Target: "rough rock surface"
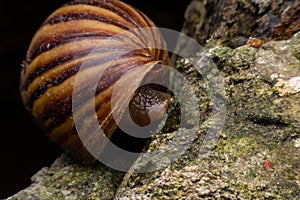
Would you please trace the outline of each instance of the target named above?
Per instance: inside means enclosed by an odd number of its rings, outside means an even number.
[[[289,40],[284,41],[268,42],[258,49],[253,48],[248,45],[234,49],[219,46],[209,49],[209,53],[216,62],[223,76],[226,90],[227,104],[227,115],[224,129],[215,148],[200,159],[196,159],[200,146],[196,139],[189,150],[177,162],[158,172],[140,175],[133,174],[126,180],[126,184],[118,194],[121,199],[195,199],[199,198],[214,199],[300,199],[300,143],[300,118],[299,114],[300,102],[299,82],[300,72],[300,61],[297,57],[299,54],[300,32]],[[169,141],[160,140],[160,144]]]
[[[49,168],[45,168],[38,172],[32,179],[32,185],[9,199],[154,199],[300,199],[300,44],[299,19],[299,1],[282,1],[272,0],[268,1],[248,0],[208,1],[193,1],[194,6],[187,9],[186,17],[190,17],[183,28],[183,32],[188,33],[192,29],[196,34],[189,34],[201,42],[205,41],[207,53],[215,62],[222,78],[225,91],[226,105],[226,117],[223,131],[219,135],[218,142],[214,144],[209,152],[199,157],[199,152],[209,125],[212,105],[211,105],[208,85],[193,67],[188,59],[178,59],[176,63],[177,70],[184,74],[196,90],[199,104],[200,116],[196,121],[200,122],[199,130],[189,129],[189,126],[177,129],[178,118],[173,116],[169,120],[164,132],[154,136],[147,151],[166,148],[172,141],[174,137],[178,136],[178,142],[189,140],[190,132],[196,132],[197,137],[192,140],[187,151],[171,164],[157,171],[139,174],[130,173],[124,174],[110,169],[100,164],[90,167],[83,167],[65,155],[60,158]],[[214,7],[221,8],[219,4],[224,5],[215,18],[212,13],[206,14],[204,20],[199,23],[199,13],[204,14]],[[255,19],[248,19],[257,25],[250,24],[233,29],[238,24],[242,25],[240,20],[249,18],[251,13]],[[268,18],[278,22],[270,28],[261,24]],[[213,27],[204,38],[199,38],[199,31],[207,31],[209,25]],[[220,19],[219,26],[207,24],[207,20]],[[170,107],[170,112],[176,113],[176,102]],[[251,37],[259,39],[256,41],[248,42]],[[132,167],[141,168],[143,163]],[[225,34],[220,38],[221,29]],[[153,158],[155,162],[159,162],[159,158]],[[279,34],[277,30],[286,30]],[[195,13],[198,17],[190,16]],[[235,9],[230,10],[228,5]],[[230,16],[229,12],[236,13]],[[252,26],[256,29],[247,29]],[[290,20],[294,23],[284,22]],[[220,2],[217,6],[214,2]],[[230,18],[232,23],[227,22]],[[284,29],[277,28],[284,26]]]
[[[89,167],[83,166],[66,155],[64,154],[59,158],[49,167],[44,167],[31,178],[32,184],[27,188],[8,198],[10,200],[21,200],[26,199],[30,200],[45,199],[59,199],[64,200],[87,199],[112,199],[117,188],[122,180],[123,174],[115,171],[102,165],[97,165]]]
[[[300,0],[294,0],[221,0],[217,1],[213,0],[193,0],[188,7],[185,16],[185,22],[183,32],[195,38],[203,45],[224,45],[234,48],[246,44],[250,37],[254,38],[258,38],[264,41],[287,39],[300,30],[300,17],[299,13],[300,7]]]

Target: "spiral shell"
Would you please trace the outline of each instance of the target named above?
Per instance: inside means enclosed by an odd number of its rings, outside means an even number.
[[[134,100],[142,94],[142,90],[138,92],[125,86],[134,80],[138,85],[144,79],[156,78],[164,74],[157,65],[161,63],[168,66],[169,61],[166,45],[158,30],[152,28],[145,32],[139,28],[155,27],[152,21],[141,12],[120,1],[114,0],[77,0],[69,3],[58,9],[47,18],[34,36],[29,47],[21,72],[20,87],[21,95],[25,106],[45,131],[51,140],[57,144],[68,153],[85,164],[92,164],[95,160],[82,143],[75,128],[72,112],[72,95],[75,79],[78,74],[82,74],[87,83],[94,78],[93,73],[104,72],[96,88],[95,99],[95,108],[99,124],[106,135],[109,139],[118,125],[111,115],[112,109],[116,109],[121,117],[122,109],[135,96]],[[125,95],[121,93],[126,91],[126,97],[117,108],[112,108],[110,102],[115,83],[122,78],[122,84],[128,89],[117,91],[121,99]],[[164,102],[163,110],[170,96],[151,90],[150,95],[155,96],[153,103]],[[135,29],[138,30],[130,33],[127,37],[123,36],[117,37],[109,43],[100,43],[118,34]],[[82,110],[82,116],[86,119],[83,123],[84,128],[88,131],[88,122],[90,110]],[[119,59],[115,59],[115,55],[129,47],[136,49],[123,55]],[[79,70],[83,63],[88,66],[86,70]],[[158,46],[162,48],[143,48],[146,46]],[[88,84],[81,90],[88,90]],[[103,148],[103,144],[99,148],[100,153]],[[98,50],[93,52],[94,48]],[[109,64],[109,68],[105,69]],[[149,90],[145,93],[149,94]]]

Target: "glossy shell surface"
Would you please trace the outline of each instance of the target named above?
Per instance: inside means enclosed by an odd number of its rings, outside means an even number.
[[[46,132],[49,138],[70,154],[85,164],[92,164],[96,160],[83,146],[75,128],[72,110],[72,96],[76,77],[79,72],[87,83],[92,79],[94,74],[103,73],[95,91],[95,104],[93,108],[96,112],[98,121],[106,135],[110,138],[117,126],[111,114],[111,109],[118,109],[120,114],[123,106],[127,105],[134,94],[134,90],[125,86],[134,81],[138,84],[146,77],[151,79],[151,75],[162,74],[156,66],[160,63],[167,65],[169,62],[168,53],[161,49],[166,49],[165,42],[156,28],[143,31],[139,28],[155,27],[152,21],[140,11],[120,1],[114,0],[77,0],[64,5],[52,13],[41,26],[34,36],[29,47],[21,72],[20,88],[23,101],[27,109]],[[111,97],[116,85],[114,84],[122,78],[121,82],[127,90],[119,89],[120,98],[124,98],[117,108],[111,108]],[[82,123],[88,135],[88,127],[91,110],[79,110],[84,119]],[[122,35],[123,31],[137,30],[126,35]],[[144,48],[154,44],[162,48]],[[79,70],[84,62],[85,70]],[[80,90],[88,90],[88,84]],[[116,54],[123,54],[115,60]],[[100,146],[99,153],[104,148]],[[122,34],[116,38],[112,36]],[[122,93],[126,92],[126,99]],[[112,37],[111,42],[106,41]],[[126,49],[134,49],[127,52]]]

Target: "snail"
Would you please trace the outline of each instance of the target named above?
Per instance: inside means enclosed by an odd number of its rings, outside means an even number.
[[[152,21],[140,11],[118,0],[74,0],[57,9],[46,19],[37,31],[32,39],[22,66],[20,78],[20,92],[24,106],[46,133],[51,140],[73,157],[86,165],[91,165],[97,160],[83,145],[75,126],[72,108],[72,96],[76,77],[79,73],[88,82],[95,71],[103,71],[106,66],[105,71],[97,84],[94,108],[97,114],[97,119],[105,135],[110,139],[117,128],[118,121],[112,117],[112,110],[117,110],[117,115],[121,115],[125,106],[129,106],[130,115],[135,123],[140,126],[147,126],[152,120],[158,121],[163,118],[161,113],[165,113],[171,99],[171,95],[161,90],[155,85],[146,85],[137,89],[127,88],[128,83],[136,81],[138,85],[145,79],[149,80],[159,78],[168,79],[168,74],[160,65],[169,65],[169,59],[165,41]],[[119,96],[128,95],[121,101],[121,107],[113,108],[111,104],[112,94],[115,88],[115,83],[122,78],[124,90],[120,89],[116,92],[125,93]],[[155,27],[147,31],[139,30],[134,32],[128,37],[122,36],[112,39],[110,43],[105,42],[101,48],[101,42],[123,32],[148,27]],[[128,52],[115,60],[113,54],[126,47],[135,47],[134,51]],[[80,65],[90,62],[90,66],[85,70],[80,71]],[[97,147],[100,153],[105,148],[105,144],[99,143]],[[81,116],[88,118],[91,112],[83,110]],[[153,46],[152,43],[157,43],[160,48],[144,48],[144,46]],[[88,122],[84,121],[81,125],[88,130]],[[94,48],[98,48],[96,52],[92,52]],[[85,134],[91,134],[87,130]]]

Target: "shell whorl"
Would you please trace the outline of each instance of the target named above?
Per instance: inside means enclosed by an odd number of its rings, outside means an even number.
[[[110,99],[116,81],[128,72],[133,73],[130,78],[122,80],[125,82],[133,80],[137,76],[143,76],[135,79],[141,81],[156,64],[161,63],[167,65],[169,61],[168,54],[165,50],[166,45],[158,30],[140,31],[132,32],[129,37],[117,37],[109,43],[105,42],[101,48],[97,48],[99,44],[108,38],[126,31],[147,27],[155,27],[152,21],[141,12],[118,0],[77,0],[64,5],[49,16],[41,26],[33,38],[30,45],[22,68],[20,86],[21,94],[24,104],[45,130],[50,138],[69,153],[86,164],[90,164],[95,160],[82,145],[75,128],[72,113],[72,94],[76,75],[82,72],[87,81],[97,72],[105,71],[103,67],[110,63],[97,86],[95,97],[95,108],[99,122],[107,118],[111,111]],[[102,127],[109,138],[116,127],[114,120],[107,120]],[[137,49],[124,54],[120,59],[115,60],[115,54],[125,50],[129,47]],[[83,63],[87,64],[87,69],[83,71],[78,71]],[[132,91],[124,104],[128,102],[135,92]],[[145,46],[158,46],[162,48],[142,48]],[[88,117],[89,111],[82,111],[82,115]],[[93,52],[96,47],[97,51]]]

